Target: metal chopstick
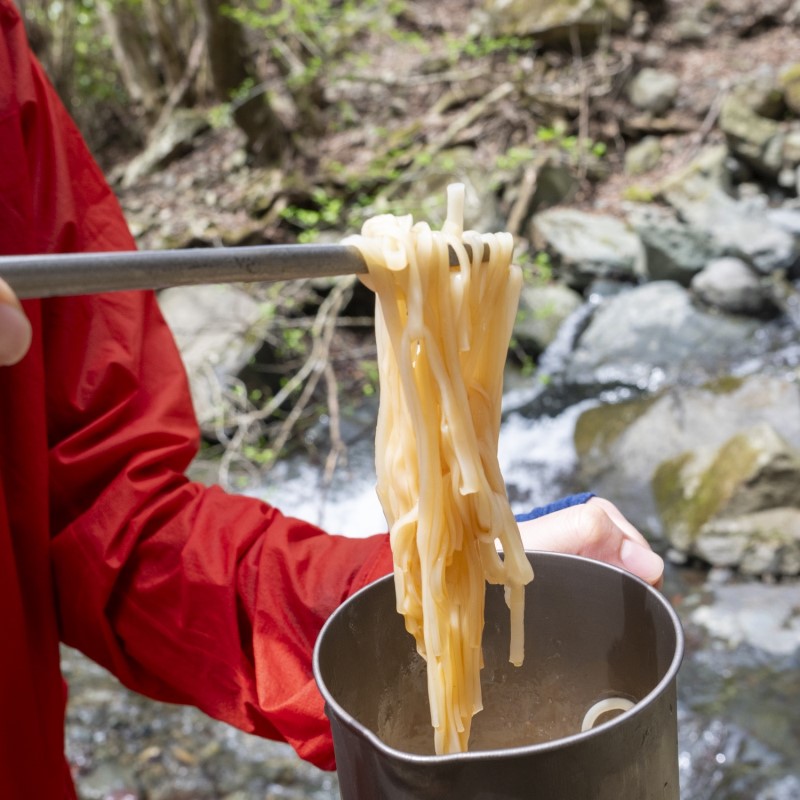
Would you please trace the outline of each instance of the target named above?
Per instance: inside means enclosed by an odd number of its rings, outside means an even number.
[[[223,283],[279,281],[367,273],[367,266],[362,256],[355,246],[293,244],[240,247],[206,248],[172,250],[130,251],[12,256],[0,256],[0,277],[6,281],[20,298],[37,298],[139,289],[162,289],[172,286]],[[450,264],[458,264],[457,258],[451,248]],[[488,259],[488,248],[484,249],[483,259]],[[471,256],[471,246],[465,245],[467,251]]]
[[[172,286],[216,283],[274,281],[366,273],[366,263],[356,247],[337,245],[269,245],[265,246],[207,248],[154,251],[133,251],[15,256],[0,256],[0,277],[6,281],[20,298],[46,297],[139,289],[160,289]]]

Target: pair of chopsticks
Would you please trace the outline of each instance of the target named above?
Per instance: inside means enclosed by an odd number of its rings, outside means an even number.
[[[366,263],[355,246],[297,244],[153,251],[131,251],[46,255],[0,256],[0,277],[6,281],[20,298],[36,298],[138,289],[161,289],[174,286],[223,283],[265,282],[360,274],[367,273]],[[455,254],[451,251],[451,263],[458,263]]]

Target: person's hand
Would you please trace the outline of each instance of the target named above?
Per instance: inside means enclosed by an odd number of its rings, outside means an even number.
[[[0,366],[10,366],[20,361],[27,351],[30,345],[32,333],[30,323],[23,311],[18,300],[6,282],[0,279]]]
[[[559,552],[588,557],[621,567],[636,575],[651,585],[658,587],[662,584],[664,564],[660,556],[653,552],[643,535],[633,526],[611,502],[594,496],[588,502],[563,509],[529,521],[518,523],[526,549]]]

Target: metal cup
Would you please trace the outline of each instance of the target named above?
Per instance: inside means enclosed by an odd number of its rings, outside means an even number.
[[[342,800],[523,800],[677,800],[679,796],[677,745],[676,679],[683,653],[683,633],[677,616],[662,594],[622,569],[580,557],[536,552],[528,554],[537,576],[526,589],[524,665],[516,668],[508,662],[509,620],[501,586],[487,587],[482,682],[484,709],[474,717],[469,753],[434,756],[424,664],[395,607],[394,583],[389,575],[348,599],[325,624],[315,648],[314,671],[332,728]],[[582,718],[596,702],[609,697],[625,697],[636,703],[630,710],[581,733]]]

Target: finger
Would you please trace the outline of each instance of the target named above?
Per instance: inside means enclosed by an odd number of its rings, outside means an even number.
[[[30,323],[24,313],[18,300],[6,282],[0,279],[0,365],[9,366],[18,362],[26,353],[30,345],[32,334]]]
[[[662,582],[664,565],[662,559],[645,544],[625,533],[600,503],[589,503],[568,508],[519,525],[526,548],[579,555],[608,563],[626,569],[652,585],[657,586]]]
[[[646,539],[638,530],[619,510],[613,503],[604,498],[594,496],[588,502],[594,505],[601,507],[610,518],[625,535],[645,546],[650,547]]]

